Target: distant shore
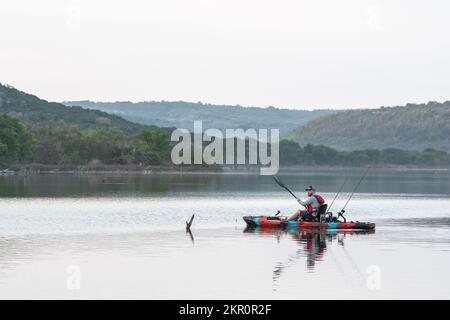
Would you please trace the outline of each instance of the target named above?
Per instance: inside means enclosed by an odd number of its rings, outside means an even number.
[[[14,165],[10,168],[5,170],[0,170],[0,175],[15,175],[13,174],[22,175],[47,174],[131,174],[139,174],[146,175],[153,174],[176,173],[190,173],[194,174],[199,173],[219,173],[223,172],[221,167],[215,166],[151,166],[129,165],[103,165],[93,166],[85,165],[81,166],[65,165],[52,165],[30,164],[25,165]]]
[[[162,174],[253,174],[260,174],[260,167],[256,166],[202,166],[198,165],[180,166],[150,166],[128,165],[111,165],[89,166],[55,165],[28,164],[26,165],[14,165],[7,169],[0,170],[0,176],[13,175],[59,174],[72,174],[76,175],[87,174],[137,174],[141,175]],[[297,166],[281,167],[278,174],[294,174],[301,172],[315,170],[348,170],[352,169],[365,168],[364,166]],[[384,166],[371,166],[375,169],[393,171],[449,171],[450,168],[442,167],[425,167],[403,166],[386,165]]]

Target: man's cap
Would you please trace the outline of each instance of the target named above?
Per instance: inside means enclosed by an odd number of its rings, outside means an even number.
[[[305,191],[313,191],[316,189],[312,186],[309,186],[305,188]]]

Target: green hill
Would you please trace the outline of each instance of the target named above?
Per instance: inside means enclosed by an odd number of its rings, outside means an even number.
[[[79,107],[68,107],[60,103],[50,102],[18,90],[10,86],[0,84],[0,113],[6,113],[26,124],[30,126],[48,126],[76,125],[81,129],[117,128],[126,132],[136,132],[143,128],[144,126],[130,122],[118,116],[95,110],[89,110]]]
[[[300,127],[291,132],[290,136],[301,145],[311,144],[329,146],[341,150],[396,148],[410,150],[420,150],[431,148],[450,151],[450,100],[443,103],[431,102],[424,104],[411,104],[401,107],[384,107],[377,109],[351,110],[320,118],[310,122],[306,126]]]
[[[255,128],[279,128],[281,132],[286,132],[319,117],[331,114],[337,112],[330,110],[316,110],[312,111],[281,109],[272,107],[266,108],[248,107],[224,105],[215,105],[199,103],[182,102],[152,101],[135,103],[129,102],[103,102],[81,101],[62,102],[69,106],[80,106],[87,109],[91,109],[100,110],[112,114],[118,115],[130,121],[147,125],[156,125],[166,127],[171,127],[184,128],[192,130],[194,120],[202,120],[204,129],[212,128],[225,129],[244,128],[242,129]]]

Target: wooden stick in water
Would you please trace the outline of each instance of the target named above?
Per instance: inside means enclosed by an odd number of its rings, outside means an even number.
[[[189,231],[190,231],[190,228],[194,219],[195,215],[196,214],[193,214],[188,223],[186,220],[186,230]]]

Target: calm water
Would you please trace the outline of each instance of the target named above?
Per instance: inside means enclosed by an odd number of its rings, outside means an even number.
[[[376,231],[371,233],[351,232],[299,232],[295,230],[246,230],[241,217],[245,215],[272,214],[278,210],[287,215],[299,208],[296,202],[267,177],[239,175],[170,175],[148,176],[93,175],[89,176],[47,175],[24,177],[0,177],[0,298],[293,298],[450,298],[450,173],[445,171],[372,171],[363,183],[348,208],[348,219],[377,222]],[[342,194],[334,205],[334,209],[340,209],[362,173],[358,171],[311,171],[296,175],[281,175],[281,179],[295,190],[300,190],[306,185],[314,184],[330,201],[345,179],[349,178]],[[191,236],[185,233],[183,222],[196,213]]]

